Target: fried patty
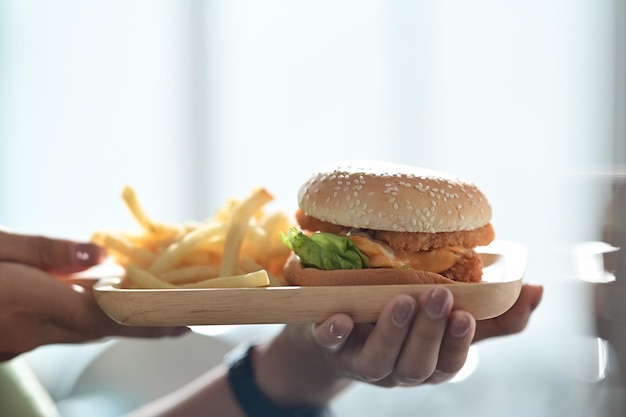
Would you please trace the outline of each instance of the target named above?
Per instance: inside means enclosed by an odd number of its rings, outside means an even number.
[[[482,227],[474,230],[466,231],[427,233],[399,232],[385,231],[369,229],[358,229],[368,234],[374,239],[382,241],[386,243],[396,251],[402,251],[411,252],[430,249],[447,246],[461,246],[470,248],[489,244],[496,237],[493,227],[490,223]],[[342,235],[347,234],[352,228],[323,221],[307,215],[300,208],[296,213],[296,219],[302,229],[312,232],[318,231]]]
[[[460,282],[482,282],[482,261],[479,255],[473,250],[466,250],[463,254],[451,268],[440,273],[442,275],[453,280]]]

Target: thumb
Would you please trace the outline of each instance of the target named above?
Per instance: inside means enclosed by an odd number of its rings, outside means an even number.
[[[340,313],[329,318],[320,324],[313,325],[312,330],[314,340],[319,346],[332,351],[340,350],[346,342],[349,335],[352,331],[354,324],[352,320],[348,315]]]
[[[68,240],[54,239],[46,237],[17,234],[0,231],[0,262],[16,262],[36,267],[49,272],[62,273],[71,273],[83,270],[99,263],[103,260],[106,254],[104,249],[94,244],[77,242]]]

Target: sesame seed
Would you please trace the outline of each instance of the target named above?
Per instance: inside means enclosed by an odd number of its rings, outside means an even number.
[[[447,210],[446,214],[448,214],[448,215],[452,214],[452,210]]]

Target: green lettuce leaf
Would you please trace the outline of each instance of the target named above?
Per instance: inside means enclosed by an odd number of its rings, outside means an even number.
[[[345,269],[360,269],[369,267],[369,261],[366,255],[363,254],[349,238],[326,233],[318,232],[308,236],[303,233],[296,228],[291,228],[287,234],[281,234],[281,239],[295,254],[299,256],[304,266],[313,267],[326,270]]]

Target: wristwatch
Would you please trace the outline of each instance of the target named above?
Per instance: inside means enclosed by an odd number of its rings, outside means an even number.
[[[256,384],[254,372],[251,359],[251,353],[254,345],[244,344],[238,346],[226,355],[225,361],[228,366],[228,381],[231,388],[238,403],[248,417],[333,417],[328,407],[313,407],[309,406],[303,407],[286,408],[280,407],[273,403],[260,389]]]

